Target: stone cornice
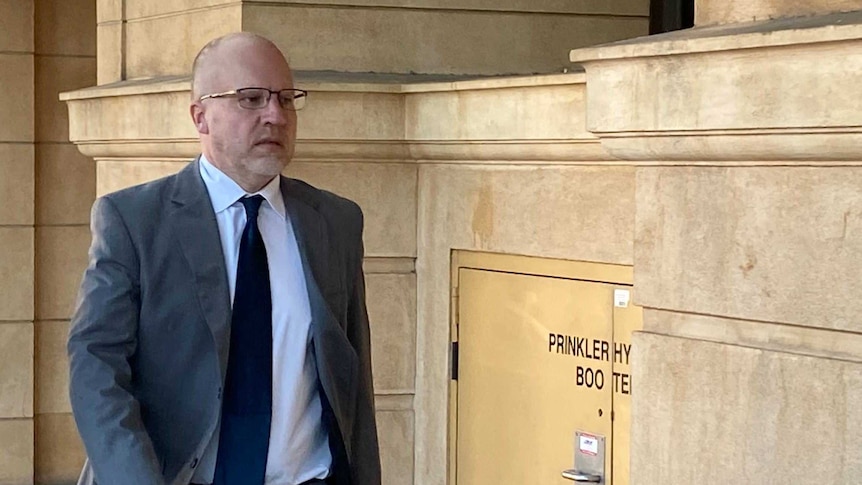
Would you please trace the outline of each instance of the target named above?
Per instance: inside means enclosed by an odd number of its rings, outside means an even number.
[[[637,161],[823,161],[862,161],[862,98],[857,93],[862,80],[862,12],[849,13],[726,26],[699,28],[572,51],[569,58],[586,68],[588,91],[587,110],[588,130],[599,137],[604,148],[615,158]]]
[[[586,131],[584,124],[584,73],[577,73],[541,76],[470,79],[450,76],[414,76],[313,72],[297,73],[297,86],[310,90],[312,102],[300,115],[296,159],[311,161],[348,160],[370,162],[400,162],[404,163],[480,161],[531,163],[557,163],[610,160],[595,136]],[[61,94],[70,112],[70,138],[84,154],[97,159],[116,159],[160,160],[193,157],[199,150],[196,134],[188,116],[189,77],[166,77],[155,79],[133,80]]]

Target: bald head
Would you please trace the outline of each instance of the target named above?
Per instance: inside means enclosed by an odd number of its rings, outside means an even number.
[[[285,57],[273,42],[259,35],[248,33],[234,33],[216,39],[207,44],[196,57],[193,68],[190,114],[199,134],[202,152],[211,163],[235,181],[249,193],[253,193],[280,173],[293,156],[296,137],[297,116],[295,111],[287,108],[279,101],[280,97],[269,94],[294,89],[292,74]],[[264,105],[249,106],[240,102],[242,95],[261,91],[245,91],[251,88],[262,88],[268,90]]]
[[[238,62],[249,59],[249,56],[258,56],[262,53],[268,57],[274,57],[281,61],[287,67],[287,61],[283,54],[272,41],[258,34],[247,32],[238,32],[225,35],[215,39],[206,44],[197,55],[194,61],[192,71],[192,84],[191,95],[194,101],[204,94],[233,88],[220,86],[224,84],[225,71],[229,71]]]

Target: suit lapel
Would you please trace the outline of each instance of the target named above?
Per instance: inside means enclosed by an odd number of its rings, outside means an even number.
[[[231,306],[227,277],[218,226],[206,188],[200,175],[199,160],[195,160],[178,173],[174,192],[172,198],[173,209],[170,219],[171,228],[187,261],[194,276],[197,298],[215,343],[222,377],[226,370],[230,333]]]
[[[358,368],[357,357],[338,319],[332,312],[329,300],[333,299],[334,282],[331,276],[329,235],[325,221],[315,205],[302,195],[301,189],[295,181],[283,177],[281,185],[284,201],[296,236],[304,271],[312,316],[311,333],[319,379],[342,432],[352,429],[352,424],[355,394],[355,374]]]

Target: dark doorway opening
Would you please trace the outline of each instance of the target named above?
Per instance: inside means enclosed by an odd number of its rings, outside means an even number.
[[[656,34],[693,27],[694,21],[694,0],[651,0],[650,5],[650,34]]]

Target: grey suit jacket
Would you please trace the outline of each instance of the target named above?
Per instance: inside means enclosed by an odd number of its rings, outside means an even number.
[[[177,174],[98,198],[92,209],[92,242],[68,341],[71,407],[88,456],[80,483],[120,484],[124,485],[187,484],[217,425],[228,354],[231,314],[228,284],[215,216],[196,160]],[[357,204],[294,179],[281,178],[281,190],[299,243],[312,311],[312,338],[323,395],[338,429],[330,431],[330,437],[341,437],[351,485],[379,485],[380,467],[373,399],[369,333],[362,266],[362,214]]]

